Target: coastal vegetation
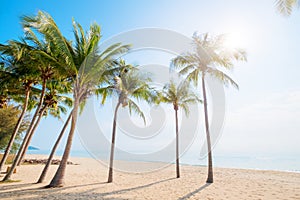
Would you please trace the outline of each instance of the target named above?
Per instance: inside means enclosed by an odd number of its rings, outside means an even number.
[[[246,53],[240,49],[227,49],[223,44],[225,35],[214,37],[208,34],[199,35],[194,34],[193,38],[194,46],[194,52],[187,52],[174,58],[171,62],[171,69],[176,71],[185,80],[178,85],[170,79],[163,89],[152,87],[152,81],[149,75],[138,67],[127,63],[122,59],[122,55],[130,50],[130,44],[115,43],[104,49],[98,49],[101,42],[101,28],[97,23],[93,23],[87,31],[77,22],[73,18],[73,38],[66,38],[53,18],[47,13],[40,11],[34,16],[22,16],[21,21],[24,32],[24,36],[18,40],[10,40],[5,44],[0,45],[1,64],[0,77],[0,113],[10,124],[3,122],[6,126],[1,127],[1,147],[4,151],[0,168],[4,166],[12,150],[16,152],[12,164],[2,180],[9,182],[16,167],[21,164],[32,139],[43,117],[50,115],[59,118],[64,114],[69,113],[55,143],[39,179],[38,184],[43,182],[56,150],[64,134],[67,134],[67,139],[61,160],[54,176],[47,187],[63,187],[66,169],[71,150],[79,113],[83,111],[87,99],[94,95],[102,97],[101,103],[105,104],[107,97],[116,96],[118,100],[115,106],[112,129],[108,179],[109,183],[113,181],[113,170],[115,143],[117,129],[118,109],[128,107],[129,111],[134,113],[141,117],[146,125],[146,118],[139,105],[140,100],[150,104],[168,103],[172,104],[175,112],[176,140],[176,177],[180,178],[179,161],[179,139],[178,112],[180,108],[188,115],[189,111],[188,106],[192,103],[202,103],[195,90],[191,89],[191,84],[202,86],[201,90],[203,101],[205,121],[206,138],[208,149],[208,174],[207,183],[213,183],[212,152],[209,123],[206,77],[210,76],[226,85],[230,84],[238,88],[237,84],[224,70],[231,70],[234,66],[234,61],[246,61]],[[27,119],[30,110],[34,113],[32,117]],[[25,134],[21,138],[21,133]]]

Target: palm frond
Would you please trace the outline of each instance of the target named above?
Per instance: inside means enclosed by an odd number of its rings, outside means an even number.
[[[227,86],[227,85],[231,84],[232,85],[237,89],[239,89],[239,87],[237,83],[229,76],[223,72],[217,69],[212,69],[212,67],[209,71],[209,75],[210,74],[215,77]]]
[[[186,80],[189,82],[193,82],[196,87],[198,85],[198,81],[200,72],[198,69],[195,69],[195,70],[191,72],[187,75]]]
[[[193,64],[189,64],[191,65],[188,65],[180,70],[179,73],[181,75],[185,75],[189,73],[191,71],[196,69],[197,67]]]
[[[61,59],[66,63],[66,67],[68,67],[68,69],[73,71],[76,70],[73,58],[69,48],[68,47],[67,41],[60,31],[58,27],[50,15],[44,12],[40,11],[39,11],[37,16],[23,16],[22,19],[22,24],[24,28],[31,28],[36,30],[44,36],[46,40],[51,40],[51,41],[56,48],[55,48],[61,56],[60,59]]]
[[[132,114],[132,112],[134,112],[140,117],[143,119],[145,126],[146,124],[146,119],[143,112],[141,111],[139,107],[133,100],[129,99],[128,100],[128,106],[130,114]]]
[[[203,76],[207,73],[219,79],[226,84],[231,84],[237,87],[237,84],[227,75],[223,73],[216,70],[216,67],[221,67],[227,69],[231,69],[234,65],[234,61],[247,61],[247,56],[246,52],[242,49],[229,49],[224,46],[224,42],[227,36],[224,34],[213,37],[207,33],[201,34],[194,33],[193,38],[194,52],[187,52],[183,54],[178,56],[172,60],[170,68],[173,69],[179,69],[179,73],[186,76],[186,81],[192,82],[197,86],[200,74]]]
[[[300,2],[297,0],[276,0],[275,5],[277,9],[278,12],[284,16],[290,16],[292,12],[297,5],[298,5],[298,7]]]
[[[160,98],[161,102],[170,103],[174,104],[173,105],[175,110],[179,109],[178,108],[178,107],[182,108],[188,117],[189,111],[188,105],[196,103],[201,102],[201,101],[198,96],[194,94],[194,93],[190,88],[190,83],[185,80],[176,85],[172,79],[170,82],[163,87]]]
[[[97,88],[95,91],[95,95],[100,96],[101,94],[102,98],[101,103],[103,106],[106,100],[107,96],[111,95],[114,92],[116,92],[116,90],[114,86],[110,85],[109,86]]]

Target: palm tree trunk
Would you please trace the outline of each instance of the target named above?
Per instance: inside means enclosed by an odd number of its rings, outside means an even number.
[[[178,122],[178,109],[175,109],[175,113],[176,127],[176,174],[177,176],[175,177],[180,178],[179,160],[179,137]]]
[[[1,161],[0,166],[0,173],[7,159],[14,142],[15,138],[18,133],[23,120],[25,116],[25,114],[27,110],[28,102],[29,99],[30,89],[26,89],[25,100],[23,106],[23,108],[16,125],[15,127],[12,135],[6,149]]]
[[[24,138],[21,146],[19,150],[18,151],[17,155],[14,160],[12,165],[9,171],[6,175],[3,180],[4,181],[10,180],[10,178],[12,174],[20,160],[20,159],[25,147],[26,142],[27,144],[28,138],[29,138],[34,125],[36,120],[36,118],[38,114],[43,103],[44,96],[45,94],[46,84],[46,80],[43,80],[42,89],[42,90],[39,103],[37,108],[36,109],[33,119],[32,118],[31,123]]]
[[[208,172],[207,183],[213,183],[213,173],[212,158],[211,141],[209,129],[209,122],[208,117],[207,102],[206,91],[205,80],[205,76],[203,73],[202,78],[202,89],[203,93],[204,107],[205,121],[206,135],[207,139],[208,155]]]
[[[111,183],[113,180],[113,168],[114,152],[115,143],[116,127],[117,115],[118,109],[121,103],[120,101],[119,101],[115,109],[114,116],[113,124],[112,137],[111,147],[110,158],[109,170],[108,177],[108,181],[106,182]]]
[[[38,181],[36,182],[38,183],[42,183],[44,180],[49,168],[55,153],[58,146],[60,142],[63,137],[65,131],[68,126],[69,123],[72,117],[72,111],[67,119],[67,120],[64,125],[55,143],[52,149],[46,164],[40,176]]]
[[[62,157],[60,164],[56,172],[56,173],[51,182],[47,187],[46,185],[47,188],[58,187],[62,187],[64,183],[65,170],[66,170],[67,163],[71,150],[73,138],[75,131],[77,120],[78,111],[79,107],[79,101],[76,99],[75,98],[74,107],[72,113],[71,127],[69,133],[63,156]]]
[[[19,151],[21,151],[20,159],[19,157],[16,165],[19,166],[21,162],[24,157],[27,150],[30,142],[35,130],[37,127],[41,119],[41,113],[43,113],[42,108],[41,110],[43,103],[45,94],[46,86],[46,79],[43,79],[42,88],[40,98],[40,100],[37,107],[26,134],[21,147]]]
[[[23,150],[20,158],[18,163],[17,164],[18,167],[21,163],[28,149],[29,145],[31,141],[35,131],[39,124],[43,116],[43,114],[47,107],[45,105],[41,110],[38,117],[36,122],[33,127],[31,132],[25,145],[24,150]]]

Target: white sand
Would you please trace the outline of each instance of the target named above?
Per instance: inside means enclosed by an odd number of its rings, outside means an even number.
[[[207,170],[206,167],[185,166],[181,166],[181,178],[175,179],[175,166],[171,165],[168,167],[154,172],[137,174],[115,171],[114,176],[114,183],[106,184],[108,168],[93,159],[87,158],[72,158],[69,160],[80,165],[68,165],[65,180],[65,185],[63,188],[45,189],[40,188],[48,184],[58,166],[51,166],[45,184],[32,184],[38,179],[39,175],[43,168],[43,165],[24,165],[18,168],[18,172],[11,177],[22,182],[4,183],[0,184],[0,200],[13,199],[113,199],[120,200],[127,199],[300,199],[300,173],[294,173],[270,171],[249,170],[216,168],[214,174],[215,182],[212,184],[205,184]],[[133,167],[144,165],[157,165],[157,163],[126,163]],[[46,158],[45,156],[31,156],[31,157]],[[4,175],[5,174],[1,174],[1,179]]]

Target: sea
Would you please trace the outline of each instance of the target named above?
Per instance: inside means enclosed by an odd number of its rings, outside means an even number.
[[[300,173],[300,155],[264,155],[260,156],[254,155],[213,155],[213,164],[215,167],[228,168],[250,169],[261,170],[269,170],[280,171],[293,172]],[[207,166],[207,157],[202,158],[201,159],[197,153],[189,153],[181,156],[180,158],[180,162],[182,165],[203,166]],[[89,152],[84,150],[77,151],[75,150],[71,152],[71,157],[97,158]],[[50,150],[28,150],[28,154],[34,154],[45,155],[45,157],[50,154]],[[122,156],[120,156],[116,159],[128,161],[136,161],[159,162],[164,162],[161,160],[129,160],[126,158],[122,159]],[[99,159],[106,159],[108,158],[107,154],[99,157]],[[61,151],[57,151],[56,155],[61,156],[64,152],[60,150]]]

